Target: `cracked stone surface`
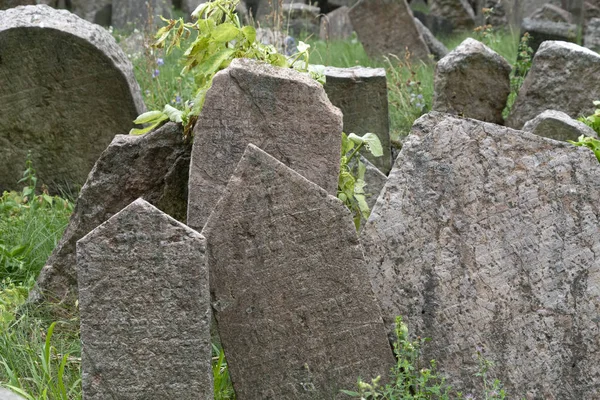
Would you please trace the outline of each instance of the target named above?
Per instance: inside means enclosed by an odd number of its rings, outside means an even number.
[[[208,92],[202,112],[195,126],[189,184],[188,225],[196,229],[201,229],[221,196],[241,156],[249,143],[255,144],[285,164],[332,194],[336,194],[339,171],[339,160],[341,148],[342,116],[341,111],[332,105],[321,85],[308,76],[290,69],[278,68],[252,60],[235,59],[228,68],[216,74],[211,88]]]
[[[600,166],[590,150],[495,125],[431,112],[416,121],[361,235],[371,282],[381,305],[385,323],[391,323],[396,315],[402,315],[415,335],[433,339],[425,347],[425,359],[435,359],[454,388],[468,394],[480,385],[480,378],[473,376],[478,368],[473,356],[477,346],[485,346],[487,358],[497,363],[491,372],[503,382],[511,398],[593,400],[600,391],[600,177]]]
[[[202,232],[207,239],[207,251],[213,307],[237,399],[242,400],[267,399],[329,400],[342,398],[338,390],[355,388],[357,377],[386,377],[394,361],[377,304],[367,278],[362,252],[350,213],[339,200],[250,143],[239,162],[223,195]]]
[[[47,261],[38,278],[37,284],[30,294],[30,299],[36,301],[43,295],[46,300],[59,301],[71,296],[76,296],[77,286],[77,276],[75,262],[75,245],[77,241],[137,198],[142,197],[173,217],[185,222],[187,201],[187,187],[191,146],[183,141],[183,128],[173,123],[169,123],[158,129],[143,136],[117,135],[96,163],[78,197],[75,209],[63,236]]]
[[[77,242],[77,255],[82,351],[82,381],[83,397],[90,400],[121,399],[213,399],[213,378],[211,364],[210,322],[211,318],[208,273],[205,257],[206,241],[203,236],[167,215],[142,199],[138,199]]]

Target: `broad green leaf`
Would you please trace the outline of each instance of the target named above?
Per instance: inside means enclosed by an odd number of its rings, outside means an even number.
[[[254,27],[250,26],[244,26],[241,31],[246,39],[251,43],[255,42],[256,38],[256,31]]]
[[[379,138],[373,133],[367,133],[361,137],[353,133],[348,136],[349,139],[358,144],[363,143],[373,156],[378,157],[383,156],[383,149],[380,142]]]
[[[192,17],[197,19],[203,16],[206,10],[211,6],[210,2],[205,2],[207,3],[202,3],[197,6],[196,8],[191,14]]]
[[[147,123],[154,122],[164,116],[164,113],[161,111],[149,111],[138,116],[133,122],[136,124],[143,124]]]
[[[366,165],[359,160],[361,159],[358,159],[357,164],[357,179],[360,180],[364,181],[366,169]]]
[[[179,110],[176,108],[168,104],[166,104],[163,111],[164,114],[167,115],[170,120],[177,123],[181,123],[182,119],[183,111]]]
[[[230,48],[226,48],[212,55],[202,64],[198,66],[198,73],[203,75],[212,77],[219,69],[222,63],[233,54],[236,50]]]
[[[217,26],[211,33],[213,39],[218,42],[228,42],[233,40],[239,35],[240,31],[237,27],[232,24],[224,23]]]

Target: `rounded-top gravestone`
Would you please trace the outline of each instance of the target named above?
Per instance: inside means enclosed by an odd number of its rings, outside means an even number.
[[[29,150],[36,169],[39,183],[47,185],[51,192],[82,185],[96,160],[115,135],[127,133],[137,115],[145,110],[138,84],[135,80],[132,66],[127,57],[107,31],[64,10],[56,10],[44,5],[19,7],[0,12],[0,191],[16,189]]]

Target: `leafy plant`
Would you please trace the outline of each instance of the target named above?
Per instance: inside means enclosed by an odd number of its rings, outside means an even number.
[[[488,46],[492,46],[500,41],[495,28],[490,24],[485,24],[474,28],[474,34],[475,38]],[[493,14],[494,10],[493,8],[483,8],[482,13],[485,21],[487,22]]]
[[[373,156],[378,157],[383,156],[383,150],[378,137],[372,133],[367,133],[361,137],[353,133],[349,135],[342,133],[342,146],[340,166],[340,171],[338,183],[337,196],[349,209],[352,213],[355,226],[358,232],[361,223],[361,219],[368,219],[370,212],[366,199],[365,186],[366,188],[365,176],[366,166],[360,160],[360,154],[359,150],[364,147],[369,150]],[[353,160],[356,164],[356,174],[351,167]]]
[[[600,134],[600,101],[594,101],[593,103],[596,108],[593,114],[592,114],[588,116],[578,118],[579,121],[584,123],[593,129],[595,132]]]
[[[585,135],[581,135],[578,139],[578,141],[573,141],[569,140],[569,143],[581,147],[586,147],[593,151],[595,155],[600,163],[600,140],[596,138],[590,137],[586,137]]]
[[[532,61],[533,49],[528,45],[532,39],[532,36],[526,31],[521,38],[518,47],[518,52],[516,61],[510,75],[510,85],[511,91],[508,98],[506,107],[502,114],[505,118],[509,113],[517,97],[519,91],[532,65]]]
[[[231,400],[235,399],[235,393],[232,386],[228,368],[225,358],[224,350],[213,343],[212,345],[213,351],[213,362],[212,366],[214,386],[214,400]]]

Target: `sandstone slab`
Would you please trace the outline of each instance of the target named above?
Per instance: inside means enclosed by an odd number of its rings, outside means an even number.
[[[435,71],[433,109],[439,111],[499,124],[503,123],[502,111],[505,107],[510,91],[510,78],[511,66],[504,58],[477,40],[468,38],[455,49],[437,63]]]
[[[251,60],[237,59],[226,69],[215,75],[212,86],[207,95],[203,109],[194,129],[194,141],[189,183],[188,225],[196,229],[201,229],[221,196],[241,156],[249,143],[257,143],[265,150],[308,179],[322,187],[332,194],[336,194],[339,170],[339,156],[341,149],[342,114],[328,99],[323,87],[311,78],[293,70],[274,67]]]
[[[500,379],[511,397],[542,399],[592,400],[596,398],[600,384],[600,255],[600,166],[591,151],[493,124],[432,113],[417,120],[361,235],[371,281],[386,322],[391,323],[396,315],[405,316],[415,334],[433,339],[425,348],[424,359],[435,359],[453,387],[471,394],[482,381],[473,374],[479,369],[473,357],[477,346],[485,346],[487,358],[496,363],[491,373]]]
[[[77,242],[77,257],[82,350],[82,381],[83,397],[89,400],[115,398],[126,399],[209,399],[213,397],[213,378],[211,364],[212,348],[210,338],[210,301],[208,273],[205,257],[206,241],[203,236],[165,214],[142,199],[138,199]]]
[[[132,122],[144,109],[139,87],[134,77],[131,63],[110,34],[99,26],[90,23],[64,10],[56,10],[44,5],[19,7],[0,12],[0,107],[2,114],[0,121],[0,192],[19,188],[17,184],[29,149],[38,175],[38,184],[46,184],[52,193],[82,185],[97,159],[116,134],[126,134],[133,126]]]
[[[593,101],[600,99],[600,54],[572,43],[557,41],[547,41],[541,45],[533,59],[531,68],[519,92],[516,100],[506,121],[507,126],[519,129],[527,122],[546,110],[551,109],[564,112],[573,118],[583,115],[588,115],[594,112]]]
[[[531,132],[539,136],[553,139],[561,141],[569,141],[567,140],[577,141],[580,135],[584,135],[590,137],[597,137],[596,133],[593,129],[581,122],[571,118],[566,114],[562,112],[554,110],[546,110],[525,124],[523,128],[524,131]]]
[[[350,11],[351,22],[369,57],[380,58],[392,54],[403,57],[407,48],[414,60],[429,61],[429,51],[415,24],[412,12],[408,6],[406,0],[363,0],[352,7]]]
[[[161,128],[142,136],[117,135],[96,163],[78,197],[75,209],[63,236],[47,261],[38,278],[37,288],[30,294],[31,300],[38,300],[42,294],[48,300],[60,300],[76,295],[77,277],[75,262],[75,243],[93,229],[107,220],[138,197],[142,197],[173,217],[181,221],[186,221],[187,187],[191,146],[183,142],[183,128],[173,123],[169,123]]]
[[[348,68],[326,67],[324,73],[326,78],[325,91],[332,104],[340,109],[343,115],[343,129],[347,134],[354,133],[361,136],[369,132],[377,135],[383,147],[383,156],[374,158],[366,148],[362,154],[385,174],[391,170],[391,149],[389,129],[389,118],[386,69],[381,68],[352,67]]]
[[[339,389],[354,387],[357,377],[385,377],[394,362],[374,296],[368,283],[361,250],[350,213],[339,200],[253,145],[248,145],[222,197],[203,230],[207,240],[207,251],[213,307],[237,399],[330,399],[339,397]]]
[[[595,51],[600,50],[600,18],[592,18],[589,22],[585,31],[584,40],[584,46]]]

